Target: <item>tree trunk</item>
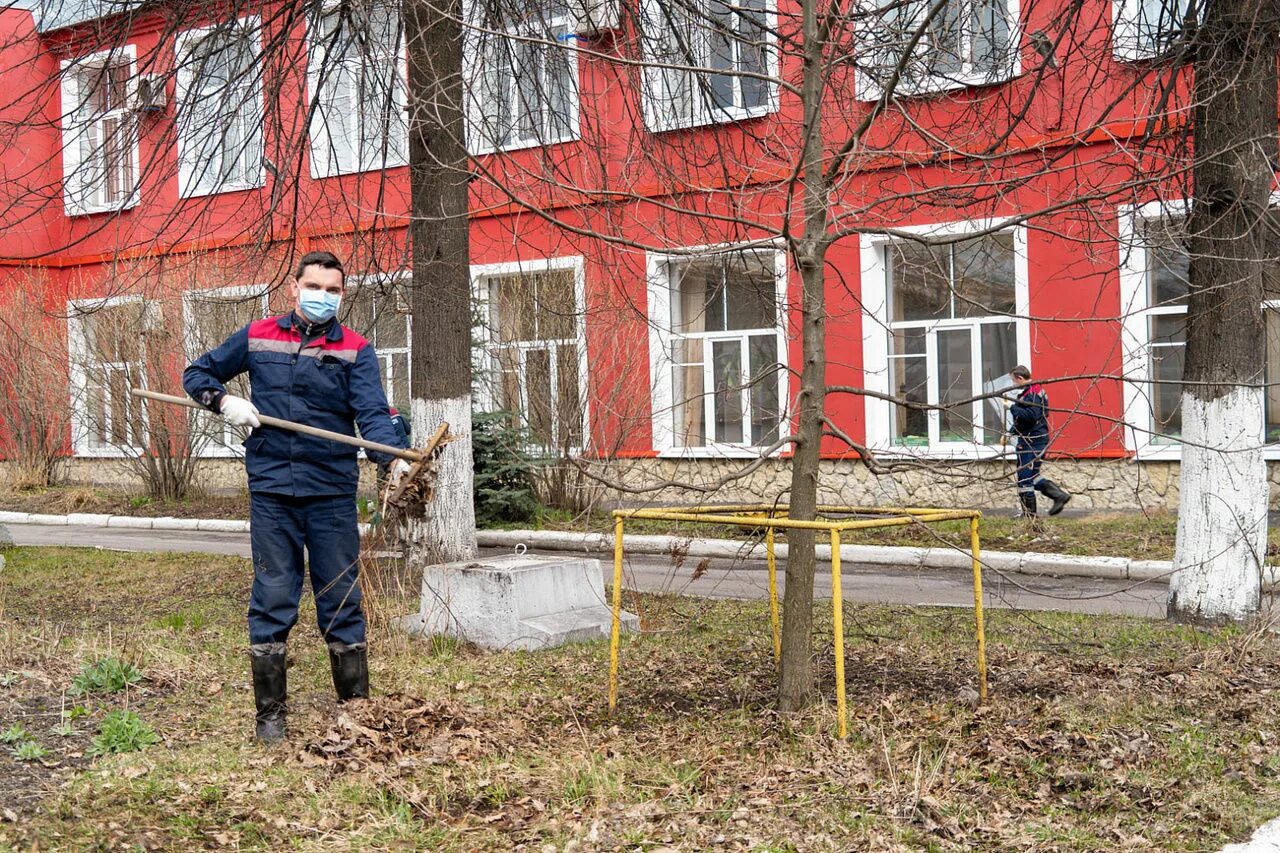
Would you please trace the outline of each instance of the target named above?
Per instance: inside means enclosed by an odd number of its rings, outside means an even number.
[[[804,59],[802,89],[804,120],[803,181],[805,232],[795,256],[802,282],[801,333],[803,361],[798,402],[798,440],[792,460],[790,515],[794,520],[813,520],[816,515],[820,452],[825,396],[825,337],[824,262],[828,219],[827,190],[822,153],[823,46],[817,22],[816,0],[802,0]],[[778,706],[781,711],[797,710],[809,700],[813,687],[811,634],[812,630],[816,531],[793,530],[788,533],[789,547],[783,609],[782,644],[779,675]]]
[[[1189,221],[1190,287],[1182,412],[1181,492],[1174,574],[1170,583],[1168,610],[1171,619],[1206,624],[1244,621],[1258,611],[1267,526],[1268,486],[1263,454],[1264,344],[1262,271],[1267,257],[1267,213],[1277,151],[1277,5],[1274,0],[1239,0],[1207,3],[1196,41],[1193,200]]]
[[[412,421],[415,436],[429,436],[442,420],[448,423],[455,440],[442,452],[436,494],[425,518],[410,532],[415,561],[426,564],[471,559],[476,553],[471,440],[471,298],[468,227],[468,177],[463,102],[461,0],[448,0],[439,4],[422,0],[406,0],[404,17],[409,71],[409,147],[411,198]]]

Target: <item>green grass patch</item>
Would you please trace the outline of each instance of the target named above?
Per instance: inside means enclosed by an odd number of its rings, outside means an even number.
[[[93,739],[88,753],[93,756],[137,752],[153,744],[158,743],[160,739],[150,725],[145,722],[133,711],[117,710],[107,714],[99,727],[98,734]]]
[[[130,663],[113,656],[108,656],[85,665],[79,674],[72,679],[72,694],[113,693],[121,691],[143,679],[141,672]]]
[[[31,738],[30,734],[25,727],[19,724],[13,724],[2,732],[0,732],[0,743],[9,744],[18,744]]]

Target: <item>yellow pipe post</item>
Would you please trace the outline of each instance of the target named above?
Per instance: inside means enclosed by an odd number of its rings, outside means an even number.
[[[833,633],[835,649],[835,669],[837,696],[838,736],[843,740],[847,735],[847,717],[845,671],[845,652],[844,648],[840,548],[841,539],[839,529],[831,529],[832,567]]]
[[[614,568],[612,599],[612,615],[610,655],[609,709],[611,714],[616,708],[618,684],[620,625],[623,561],[624,519],[618,514],[615,518]]]
[[[985,648],[985,636],[979,532],[979,517],[975,515],[970,521],[972,563],[974,583],[974,600],[977,641],[977,665],[979,677],[979,697],[981,703],[986,704],[988,694],[987,667]]]
[[[769,590],[770,596],[770,611],[772,631],[773,646],[775,657],[775,665],[780,663],[781,644],[780,633],[780,621],[777,588],[776,561],[775,552],[775,528],[771,525],[767,528],[766,539]]]

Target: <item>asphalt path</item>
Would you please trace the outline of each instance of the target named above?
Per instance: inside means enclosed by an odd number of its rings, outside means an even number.
[[[1000,574],[991,569],[984,573],[984,605],[1029,610],[1062,610],[1093,614],[1120,614],[1163,619],[1168,585],[1155,581],[1140,582],[1106,579]],[[699,560],[691,557],[677,567],[668,556],[638,555],[628,557],[623,575],[626,589],[714,598],[765,599],[768,594],[767,568],[763,561]],[[163,531],[99,527],[9,524],[16,545],[85,547],[124,551],[201,552],[249,557],[249,534],[194,531]],[[973,607],[972,577],[968,571],[905,569],[901,571],[844,563],[841,588],[846,601],[885,604]],[[829,600],[832,591],[829,568],[821,563],[815,582],[815,596]],[[613,568],[610,561],[600,560],[607,580]],[[779,563],[779,587],[784,587],[784,564]],[[499,550],[485,549],[485,556],[505,553]]]

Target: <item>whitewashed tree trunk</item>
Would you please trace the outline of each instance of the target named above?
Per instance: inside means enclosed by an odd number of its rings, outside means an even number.
[[[414,559],[431,563],[473,559],[477,550],[473,496],[473,465],[471,431],[471,400],[469,396],[444,400],[414,399],[412,406],[414,435],[431,436],[441,422],[448,422],[453,440],[445,447],[439,459],[439,473],[435,498],[427,508],[426,517],[412,525],[409,536],[413,546]]]
[[[1243,387],[1208,402],[1188,392],[1182,398],[1182,458],[1179,518],[1174,566],[1176,570],[1170,581],[1169,609],[1179,620],[1208,624],[1245,621],[1257,612],[1260,602],[1263,560],[1267,538],[1268,482],[1263,452],[1263,394],[1260,388]]]
[[[1170,619],[1205,624],[1246,621],[1258,611],[1267,524],[1268,486],[1262,452],[1263,434],[1264,328],[1262,310],[1264,269],[1272,264],[1268,236],[1273,232],[1268,213],[1277,157],[1277,50],[1280,46],[1280,22],[1276,0],[1238,0],[1202,4],[1203,19],[1193,28],[1189,54],[1195,61],[1192,160],[1193,198],[1187,233],[1190,264],[1182,414],[1183,459],[1175,569],[1168,596]]]
[[[405,0],[404,15],[409,71],[409,155],[412,222],[410,227],[413,276],[411,294],[413,320],[411,393],[414,435],[429,437],[443,420],[457,439],[443,449],[436,492],[425,518],[411,524],[408,563],[418,566],[472,559],[476,552],[473,496],[474,492],[471,438],[472,313],[469,262],[468,184],[462,80],[462,0]]]

